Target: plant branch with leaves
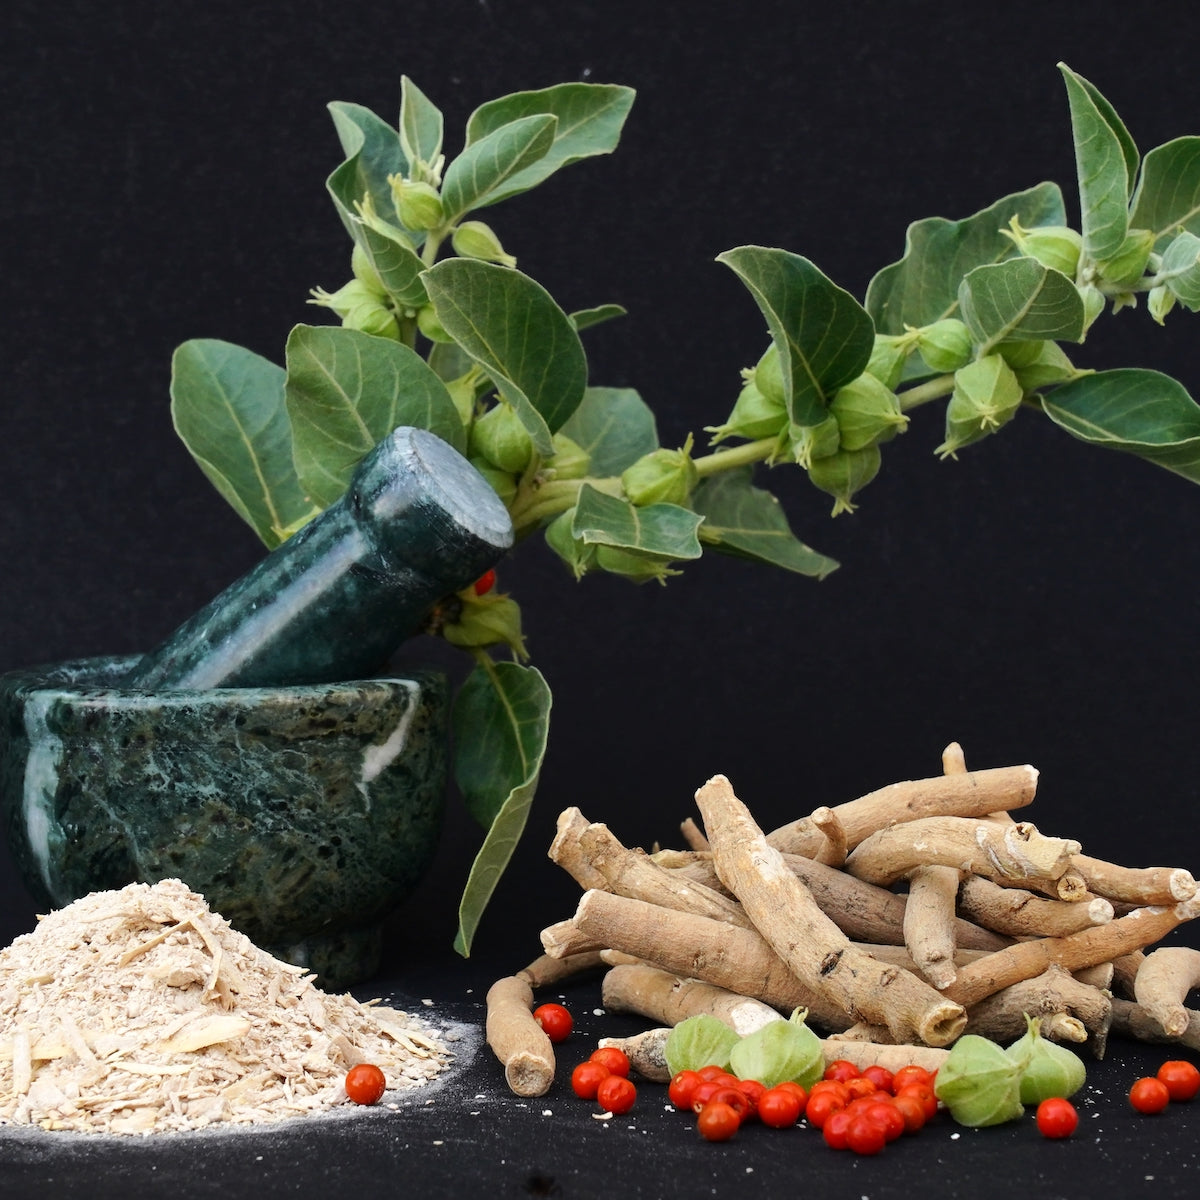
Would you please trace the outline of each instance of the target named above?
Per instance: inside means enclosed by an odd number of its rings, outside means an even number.
[[[1180,383],[1153,370],[1078,370],[1059,343],[1080,343],[1104,310],[1135,306],[1140,296],[1159,324],[1175,306],[1200,310],[1200,137],[1182,137],[1141,156],[1113,108],[1090,82],[1063,66],[1079,177],[1080,228],[1069,226],[1061,190],[1051,182],[1013,193],[965,219],[928,218],[910,225],[903,257],[876,273],[862,304],[804,257],[782,249],[744,245],[717,256],[742,281],[765,319],[770,343],[743,375],[724,423],[706,428],[713,449],[698,455],[693,436],[678,448],[660,446],[653,413],[633,389],[590,386],[581,331],[624,313],[615,303],[568,314],[525,273],[478,211],[529,190],[564,166],[615,149],[635,95],[626,87],[575,83],[511,95],[483,104],[468,119],[462,151],[447,162],[440,110],[406,77],[396,128],[358,104],[329,106],[345,158],[328,178],[328,191],[352,244],[350,280],[334,292],[314,288],[312,302],[337,314],[341,326],[298,324],[287,338],[282,367],[228,342],[196,339],[178,348],[173,364],[172,407],[176,429],[209,479],[269,548],[277,546],[341,495],[360,459],[398,424],[431,430],[468,458],[508,506],[518,541],[540,534],[578,579],[594,570],[659,583],[711,550],[820,579],[837,565],[796,537],[777,498],[754,483],[755,467],[797,466],[846,513],[880,468],[882,445],[905,430],[915,410],[945,399],[942,456],[951,456],[1001,429],[1022,409],[1037,410],[1084,442],[1127,450],[1200,483],[1200,410]],[[552,695],[524,649],[519,608],[513,598],[481,585],[447,598],[431,615],[427,631],[465,649],[475,661],[453,709],[454,773],[468,810],[486,831],[460,903],[457,948],[467,954],[480,918],[524,828],[546,748]]]

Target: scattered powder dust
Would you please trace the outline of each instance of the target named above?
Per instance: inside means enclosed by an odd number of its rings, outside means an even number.
[[[390,1092],[419,1087],[446,1067],[450,1053],[421,1021],[401,1011],[321,992],[304,970],[275,959],[237,931],[177,879],[91,894],[40,919],[38,927],[0,951],[0,1124],[39,1125],[48,1130],[134,1134],[196,1130],[219,1123],[256,1124],[309,1115],[349,1103],[342,1086],[346,1071],[358,1062],[373,1062],[384,1071]]]

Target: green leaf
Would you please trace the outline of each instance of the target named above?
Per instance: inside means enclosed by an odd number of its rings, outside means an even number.
[[[580,489],[572,526],[572,535],[586,544],[606,545],[636,553],[674,560],[692,560],[701,557],[702,551],[696,532],[704,518],[679,505],[659,503],[638,507],[621,498],[608,495],[586,483]]]
[[[1129,452],[1200,483],[1200,408],[1178,381],[1164,374],[1146,369],[1118,369],[1086,375],[1060,386],[1042,400],[1042,407],[1050,418],[1074,436],[1091,444]]]
[[[807,259],[779,249],[745,246],[721,253],[716,259],[733,269],[753,295],[767,321],[773,341],[778,348],[789,417],[798,425],[816,425],[824,418],[827,401],[837,389],[861,374],[870,358],[875,332],[871,319],[850,294],[834,284]]]
[[[1130,135],[1110,104],[1091,83],[1060,63],[1059,68],[1066,82],[1075,150],[1085,253],[1095,262],[1112,258],[1121,247],[1128,232],[1128,206],[1137,175],[1138,153]]]
[[[617,476],[643,456],[659,447],[654,413],[633,388],[587,388],[580,405],[560,429],[590,455],[589,474],[596,477]]]
[[[582,344],[569,318],[539,284],[512,268],[466,259],[447,259],[425,272],[424,279],[442,325],[464,351],[486,371],[503,397],[514,407],[540,455],[548,458],[553,452],[551,437],[577,408],[586,387],[587,366]]]
[[[188,341],[174,351],[170,392],[175,429],[210,481],[270,549],[282,543],[289,528],[313,512],[298,479],[293,462],[292,431],[284,399],[284,369],[237,345],[208,339]]]
[[[904,257],[879,271],[869,285],[865,305],[880,333],[902,335],[907,325],[919,328],[958,314],[958,287],[964,276],[978,266],[1005,261],[1017,252],[1013,242],[1001,233],[1015,216],[1024,228],[1067,223],[1061,191],[1056,184],[1047,182],[1003,198],[971,216],[957,220],[933,217],[917,221],[907,228]]]
[[[328,178],[327,187],[344,222],[353,237],[350,224],[363,197],[369,195],[378,215],[387,221],[398,224],[391,188],[387,180],[389,174],[408,175],[409,163],[401,147],[399,133],[370,110],[358,105],[344,102],[333,102],[329,106],[346,159]]]
[[[398,308],[418,308],[429,302],[422,278],[425,265],[407,241],[400,241],[359,217],[352,222],[351,233],[370,261],[385,288]]]
[[[552,146],[540,160],[510,177],[489,195],[489,204],[530,189],[561,168],[586,157],[609,153],[616,147],[635,96],[634,89],[617,85],[568,83],[541,90],[516,93],[488,102],[477,109],[468,120],[466,142],[470,147],[511,122],[539,114],[553,115],[557,120]]]
[[[1171,241],[1162,254],[1161,272],[1165,275],[1171,273],[1165,282],[1167,288],[1189,311],[1197,311],[1200,307],[1200,237],[1184,230]]]
[[[398,425],[411,425],[431,431],[460,451],[465,450],[465,431],[443,382],[416,352],[399,343],[347,328],[297,325],[287,341],[286,403],[293,430],[296,469],[302,484],[315,503],[327,507],[343,494],[361,458]]]
[[[1141,177],[1133,203],[1132,225],[1137,228],[1150,229],[1155,233],[1157,250],[1180,229],[1200,235],[1200,137],[1189,136],[1176,139],[1148,152],[1144,160]]]
[[[794,536],[779,500],[768,491],[752,486],[753,467],[745,467],[720,473],[703,481],[691,498],[695,509],[705,519],[698,533],[701,541],[728,555],[779,567],[810,577],[823,578],[837,568],[837,562],[813,550]]]
[[[535,669],[508,662],[493,663],[490,659],[475,668],[459,692],[453,708],[454,775],[470,814],[489,831],[473,863],[459,907],[459,928],[454,948],[466,957],[483,912],[523,832],[536,788],[548,737],[551,694],[543,676]]]
[[[426,97],[409,77],[402,75],[399,135],[402,150],[410,163],[421,162],[432,165],[441,151],[443,136],[443,117],[441,111]]]
[[[1031,257],[1022,256],[1001,263],[976,267],[963,279],[959,292],[961,318],[968,327],[983,356],[1004,339],[1080,341],[1084,333],[1085,317],[1083,301],[1074,283],[1059,271],[1047,268]]]
[[[534,115],[502,126],[481,140],[470,145],[446,167],[441,194],[446,222],[455,221],[467,212],[496,202],[496,193],[505,194],[504,185],[546,155],[553,144],[556,118],[550,115]]]
[[[627,311],[623,306],[616,304],[607,304],[588,309],[575,311],[570,314],[570,321],[578,331],[627,315]]]

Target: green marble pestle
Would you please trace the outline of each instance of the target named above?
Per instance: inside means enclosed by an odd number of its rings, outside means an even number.
[[[121,686],[134,689],[196,689],[326,683],[368,677],[381,669],[400,642],[419,630],[433,604],[477,579],[513,544],[510,515],[490,486],[460,454],[434,434],[413,427],[398,427],[364,458],[344,495],[181,626],[128,673]]]

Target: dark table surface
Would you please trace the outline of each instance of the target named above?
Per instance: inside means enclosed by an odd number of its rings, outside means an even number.
[[[1069,1141],[1049,1142],[1038,1134],[1031,1114],[1005,1127],[977,1130],[958,1127],[944,1112],[915,1136],[891,1144],[876,1159],[829,1151],[816,1131],[802,1126],[784,1132],[748,1125],[728,1144],[704,1143],[690,1118],[669,1108],[664,1085],[642,1083],[634,1110],[622,1117],[598,1120],[599,1108],[572,1095],[568,1072],[603,1037],[635,1032],[647,1025],[642,1019],[602,1012],[599,978],[581,979],[543,993],[546,1000],[561,997],[576,1017],[575,1031],[559,1049],[559,1074],[547,1096],[523,1100],[507,1091],[501,1067],[481,1040],[485,991],[495,976],[521,965],[436,952],[406,964],[402,978],[383,978],[355,992],[363,999],[377,996],[425,1015],[456,1036],[457,1063],[446,1077],[397,1104],[251,1129],[131,1138],[45,1134],[38,1130],[0,1129],[0,1195],[18,1197],[242,1197],[347,1195],[631,1197],[776,1195],[869,1198],[921,1195],[973,1197],[1027,1192],[1041,1200],[1070,1196],[1180,1196],[1193,1192],[1200,1177],[1200,1103],[1173,1105],[1154,1118],[1136,1115],[1125,1098],[1131,1082],[1174,1055],[1162,1047],[1113,1040],[1104,1062],[1088,1061],[1088,1082],[1075,1099],[1082,1121]]]

